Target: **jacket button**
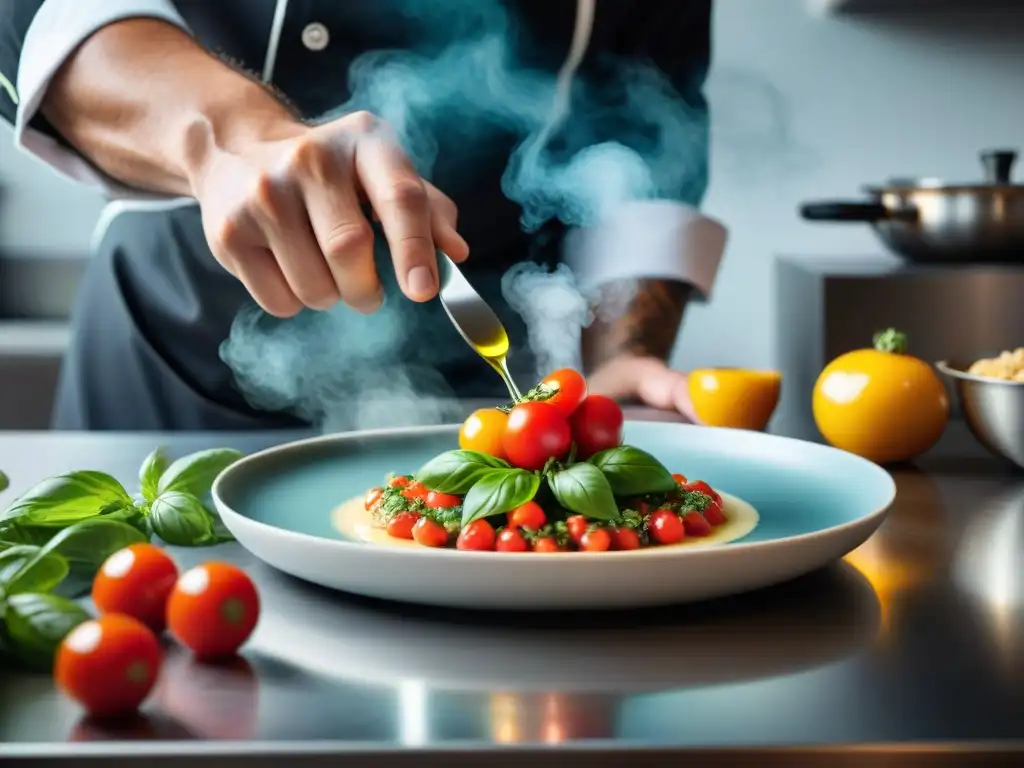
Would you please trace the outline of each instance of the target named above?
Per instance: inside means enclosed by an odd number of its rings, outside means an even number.
[[[308,49],[312,51],[322,51],[329,45],[329,33],[326,27],[322,23],[314,22],[309,24],[303,29],[301,37],[303,45]]]

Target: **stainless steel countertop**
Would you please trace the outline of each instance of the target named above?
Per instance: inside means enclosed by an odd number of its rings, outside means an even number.
[[[211,550],[173,550],[182,566],[213,558],[229,559],[248,568],[260,586],[265,611],[243,658],[228,667],[202,667],[172,647],[161,681],[142,718],[115,729],[91,723],[54,691],[48,677],[6,672],[0,679],[0,757],[36,758],[30,764],[177,765],[328,765],[347,755],[359,765],[556,765],[569,763],[644,766],[695,758],[700,765],[734,765],[756,756],[763,765],[1009,765],[1024,730],[1024,476],[983,453],[957,423],[934,451],[913,467],[894,468],[899,493],[890,520],[848,562],[776,588],[707,604],[636,613],[542,615],[500,615],[432,611],[348,597],[299,582],[261,565],[234,543]],[[177,454],[215,445],[233,445],[248,452],[301,434],[202,435],[0,433],[0,463],[14,486],[0,501],[47,475],[70,469],[99,468],[131,482],[142,459],[158,443]],[[875,745],[856,752],[850,744]]]

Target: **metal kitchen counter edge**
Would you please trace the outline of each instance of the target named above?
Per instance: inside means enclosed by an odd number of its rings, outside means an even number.
[[[179,734],[120,737],[67,728],[68,703],[48,691],[49,680],[9,674],[0,689],[0,758],[26,765],[222,766],[333,765],[345,758],[366,766],[447,765],[532,766],[563,765],[568,761],[600,765],[654,766],[684,757],[709,766],[740,764],[746,757],[766,766],[884,766],[1009,765],[1017,763],[1024,748],[1019,718],[1014,727],[1000,707],[1021,711],[1021,666],[999,667],[1024,657],[1020,601],[1004,609],[1003,622],[1010,634],[965,647],[962,633],[981,617],[960,599],[946,598],[961,550],[978,536],[978,522],[990,518],[982,532],[996,529],[1011,517],[1019,522],[1024,501],[1024,475],[983,453],[959,423],[953,423],[938,446],[913,466],[892,468],[899,490],[891,518],[871,541],[876,551],[857,565],[876,593],[904,651],[884,658],[876,652],[835,689],[835,700],[855,699],[857,686],[875,686],[880,723],[863,729],[864,738],[845,739],[810,730],[788,743],[781,737],[717,738],[710,730],[705,742],[673,743],[671,730],[652,740],[603,738],[601,733],[542,749],[533,744],[497,747],[488,737],[459,738],[457,733],[416,745],[400,744],[394,736],[367,740],[361,732],[381,734],[380,721],[358,722],[358,712],[347,726],[332,712],[316,727],[302,725],[315,715],[305,707],[319,699],[321,709],[346,696],[346,688],[328,689],[313,675],[271,683],[270,698],[279,698],[278,710],[298,709],[293,725],[253,725],[247,733],[196,736]],[[212,446],[232,446],[248,452],[302,437],[307,433],[202,434],[116,434],[0,433],[0,464],[19,491],[41,478],[72,469],[98,468],[130,482],[140,462],[155,445],[164,445],[173,456]],[[923,692],[912,702],[924,666],[927,678],[939,676],[927,664],[944,664],[967,653],[977,653],[979,665],[965,669],[964,688]],[[183,565],[218,557],[254,566],[254,576],[275,591],[288,579],[256,564],[237,544],[205,550],[173,550]],[[397,703],[356,687],[350,694],[385,719],[397,720]],[[30,717],[46,735],[34,739],[11,722],[26,696],[32,701]],[[904,582],[913,580],[902,602],[894,597],[884,568],[871,574],[871,563],[888,562]],[[767,679],[770,700],[797,695],[779,687],[792,674]],[[862,704],[851,704],[836,715],[855,719],[869,714]],[[458,709],[458,699],[442,691],[434,699],[445,708]],[[573,715],[579,719],[607,717],[584,709]],[[232,693],[218,705],[230,709],[240,702]],[[540,704],[523,695],[519,705],[539,710]],[[637,696],[614,694],[613,708]],[[372,609],[344,607],[356,617]],[[1020,544],[1017,540],[1016,572],[1021,570]],[[324,688],[308,698],[306,686]],[[206,710],[204,717],[216,721],[215,710]],[[278,673],[272,666],[261,670],[272,677]],[[915,603],[906,596],[925,595]]]

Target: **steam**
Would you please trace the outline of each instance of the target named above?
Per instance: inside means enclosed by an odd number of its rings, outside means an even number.
[[[350,66],[350,99],[337,114],[366,109],[381,117],[393,129],[419,172],[429,180],[438,155],[438,136],[451,137],[470,146],[486,125],[504,125],[521,138],[500,182],[504,195],[521,206],[521,226],[534,232],[553,219],[575,227],[593,224],[625,201],[661,197],[697,201],[705,185],[706,121],[695,116],[653,66],[614,64],[614,77],[599,90],[579,76],[573,84],[571,109],[559,103],[555,77],[519,66],[511,43],[517,39],[515,25],[498,0],[435,0],[416,4],[404,20],[425,40],[458,39],[430,56],[400,51],[373,51],[362,56]],[[471,354],[435,304],[417,305],[400,296],[387,253],[378,251],[378,271],[385,283],[385,307],[368,318],[340,306],[328,312],[306,312],[282,322],[249,307],[240,312],[220,352],[247,398],[256,408],[293,413],[329,431],[444,421],[461,416],[453,398],[460,396],[440,372],[447,364]],[[508,305],[521,316],[536,369],[528,377],[565,365],[578,367],[581,330],[592,320],[592,296],[583,296],[571,271],[563,266],[552,272],[527,261],[509,271],[500,283]],[[569,115],[564,121],[552,120],[560,109]]]

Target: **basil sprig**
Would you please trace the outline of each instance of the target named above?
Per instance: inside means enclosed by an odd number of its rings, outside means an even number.
[[[525,470],[524,469],[495,469],[484,475],[470,488],[464,499],[463,508],[462,525],[465,526],[477,519],[508,512],[533,499],[540,485],[540,476]]]
[[[650,454],[632,446],[623,445],[599,452],[587,461],[600,470],[616,496],[636,496],[654,493],[666,493],[675,489],[677,484],[669,470]]]
[[[598,453],[585,462],[549,463],[541,473],[511,467],[506,461],[476,451],[454,450],[440,454],[423,466],[414,476],[415,480],[435,491],[464,496],[462,526],[475,520],[508,512],[533,499],[545,479],[557,502],[568,511],[593,519],[612,522],[621,518],[616,497],[631,497],[671,491],[677,486],[671,474],[653,455],[631,446],[619,446]]]
[[[608,480],[601,470],[591,464],[580,463],[548,476],[548,484],[559,503],[568,510],[596,520],[613,521],[619,516],[619,509]]]
[[[453,450],[441,454],[432,459],[415,474],[414,479],[428,488],[445,494],[466,495],[476,483],[495,470],[511,470],[510,465],[505,461],[490,455],[474,451],[462,450]]]

